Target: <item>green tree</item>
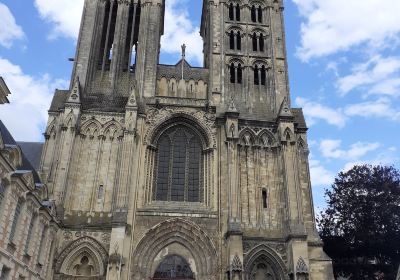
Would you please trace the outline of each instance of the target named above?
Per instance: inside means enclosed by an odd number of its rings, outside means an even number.
[[[336,275],[342,274],[352,275],[351,280],[366,279],[395,279],[400,260],[400,172],[393,167],[364,165],[354,167],[349,171],[339,173],[331,189],[326,191],[327,208],[322,212],[318,222],[321,237],[325,243],[324,249],[334,262],[334,270]]]

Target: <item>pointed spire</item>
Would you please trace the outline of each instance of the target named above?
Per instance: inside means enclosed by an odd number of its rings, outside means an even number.
[[[67,100],[67,103],[72,103],[79,104],[80,102],[80,85],[79,78],[77,78],[71,91]]]
[[[288,104],[287,98],[285,97],[281,105],[279,112],[279,117],[293,117],[293,115]]]

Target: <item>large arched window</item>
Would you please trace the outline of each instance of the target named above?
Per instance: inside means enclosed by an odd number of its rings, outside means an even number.
[[[202,148],[200,140],[197,134],[191,129],[183,125],[177,125],[165,131],[158,140],[158,150],[155,183],[155,188],[154,199],[158,201],[202,202],[201,194],[202,154]]]

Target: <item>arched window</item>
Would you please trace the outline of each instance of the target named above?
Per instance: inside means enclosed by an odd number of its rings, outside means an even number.
[[[240,16],[241,18],[240,11],[240,6],[238,3],[236,6],[236,21],[240,21]]]
[[[237,36],[236,40],[237,38],[237,50],[241,50],[241,36],[240,32],[237,32],[236,36]]]
[[[254,68],[254,83],[255,85],[259,85],[259,70],[257,64]]]
[[[232,20],[233,22],[234,18],[234,10],[233,3],[230,3],[229,8],[229,20]]]
[[[232,51],[235,47],[235,43],[234,45],[235,37],[233,29],[230,33],[229,38],[229,42],[230,48]]]
[[[263,207],[264,209],[268,208],[268,197],[267,192],[264,188],[262,191],[262,201]]]
[[[231,83],[235,83],[236,82],[235,71],[235,67],[233,63],[231,63],[230,68],[230,81]]]
[[[41,234],[39,246],[38,251],[37,259],[38,263],[43,264],[45,264],[44,263],[43,259],[45,254],[44,249],[46,248],[44,248],[46,241],[46,237],[48,229],[48,227],[47,226],[43,226],[42,232]]]
[[[258,46],[257,37],[256,33],[253,33],[252,38],[253,51],[257,51],[258,50]]]
[[[263,52],[264,50],[264,37],[261,33],[260,35],[259,40],[259,48],[260,52]]]
[[[34,214],[31,219],[29,226],[25,243],[24,252],[26,254],[30,253],[29,252],[29,249],[32,237],[34,225],[36,220],[37,216]]]
[[[256,22],[256,7],[253,5],[251,8],[251,20],[252,22]]]
[[[262,23],[262,16],[263,18],[262,12],[262,8],[260,5],[258,8],[258,22],[261,23]]]
[[[265,85],[266,83],[266,69],[264,65],[261,67],[261,85]]]
[[[158,142],[157,173],[155,185],[155,200],[162,201],[172,201],[201,202],[201,194],[202,154],[202,149],[200,140],[197,134],[191,129],[183,125],[178,125],[169,129],[162,134]]]
[[[1,182],[0,183],[0,217],[4,216],[2,214],[3,202],[5,199],[5,187],[3,186]]]
[[[18,226],[21,214],[22,207],[22,203],[23,203],[21,199],[19,199],[16,206],[14,214],[14,218],[13,219],[11,228],[10,232],[10,236],[9,240],[11,241],[15,241],[16,236],[15,235],[17,227]]]
[[[177,255],[172,255],[166,257],[161,263],[156,270],[154,274],[154,279],[186,279],[184,280],[194,279],[194,275],[191,269],[189,264],[186,260],[181,257]]]
[[[242,68],[240,63],[238,64],[237,73],[237,83],[240,84],[242,83]]]

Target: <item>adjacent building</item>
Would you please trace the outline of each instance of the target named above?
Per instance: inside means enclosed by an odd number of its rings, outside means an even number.
[[[0,119],[0,279],[52,279],[52,266],[56,244],[56,234],[59,226],[54,219],[52,203],[48,199],[48,192],[46,186],[42,183],[36,170],[28,159],[31,153],[40,154],[40,144],[35,143],[33,147],[25,151],[13,138]],[[8,102],[6,98],[10,93],[3,79],[0,77],[0,103]]]

